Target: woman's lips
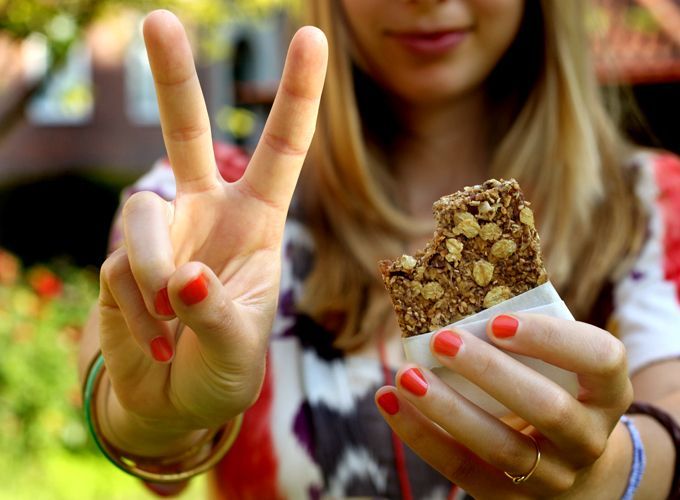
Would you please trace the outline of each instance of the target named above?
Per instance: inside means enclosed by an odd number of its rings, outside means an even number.
[[[443,31],[427,33],[389,33],[387,34],[409,51],[422,55],[439,55],[445,53],[460,44],[468,34],[467,30],[452,30],[448,31]]]

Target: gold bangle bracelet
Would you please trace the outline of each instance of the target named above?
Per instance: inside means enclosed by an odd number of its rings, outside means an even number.
[[[85,414],[89,430],[98,448],[111,463],[124,472],[145,481],[160,483],[173,483],[183,481],[205,472],[212,468],[219,462],[232,446],[238,435],[242,424],[243,415],[238,415],[228,423],[214,432],[209,431],[203,439],[198,443],[179,456],[154,458],[142,457],[127,454],[115,447],[103,438],[98,420],[95,395],[100,384],[105,368],[103,356],[101,352],[91,365],[87,375],[84,393]],[[207,444],[211,444],[211,450],[209,454],[187,470],[183,470],[187,460],[198,455]]]

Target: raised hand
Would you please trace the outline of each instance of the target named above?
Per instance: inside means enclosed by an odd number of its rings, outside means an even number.
[[[578,374],[581,393],[575,398],[555,383],[482,340],[462,330],[438,332],[432,339],[431,350],[443,366],[463,376],[513,411],[514,417],[501,420],[487,413],[446,385],[431,371],[411,365],[402,368],[397,375],[398,387],[382,387],[375,397],[388,422],[405,443],[440,472],[476,498],[620,498],[625,488],[631,453],[628,431],[617,421],[632,401],[632,387],[628,377],[625,349],[621,342],[608,333],[588,324],[536,315],[520,314],[511,316],[503,315],[499,322],[490,322],[486,332],[493,343],[508,351],[540,359]],[[505,473],[520,480],[516,485]],[[536,446],[542,452],[539,461]],[[526,481],[519,479],[530,474]]]
[[[167,11],[155,11],[144,22],[144,35],[158,96],[163,135],[177,185],[177,197],[172,204],[147,191],[133,195],[123,208],[124,245],[110,256],[102,267],[99,306],[100,341],[112,387],[124,410],[146,421],[186,430],[219,426],[252,404],[262,383],[268,337],[276,308],[279,283],[281,241],[287,210],[314,131],[327,63],[327,42],[318,28],[301,28],[291,42],[279,90],[260,141],[244,176],[235,183],[225,183],[218,174],[214,158],[209,120],[186,34],[177,18]]]

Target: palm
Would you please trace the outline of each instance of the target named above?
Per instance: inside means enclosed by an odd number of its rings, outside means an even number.
[[[313,132],[326,65],[325,42],[311,29],[293,39],[279,93],[261,140],[242,179],[229,185],[216,174],[208,117],[182,26],[167,13],[151,14],[145,24],[145,37],[156,84],[165,142],[177,183],[177,197],[172,206],[148,196],[129,201],[124,210],[126,255],[140,293],[138,304],[126,305],[131,299],[116,300],[115,280],[103,280],[102,304],[106,302],[109,287],[112,307],[103,309],[101,322],[102,346],[114,388],[125,405],[139,415],[209,425],[219,423],[247,406],[257,394],[264,370],[264,355],[278,295],[281,238],[288,205]],[[213,277],[212,310],[202,305],[191,309],[181,304],[172,290],[198,266]],[[171,364],[154,363],[140,346],[140,336],[149,336],[129,317],[140,318],[147,332],[152,330],[176,341],[175,356]],[[166,321],[147,313],[161,278],[167,285],[178,320]],[[133,335],[119,335],[123,324]]]

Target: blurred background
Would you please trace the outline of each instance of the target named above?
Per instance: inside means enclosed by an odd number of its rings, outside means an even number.
[[[95,450],[84,427],[76,368],[77,344],[84,319],[97,294],[97,270],[105,258],[108,234],[122,188],[144,173],[164,152],[154,91],[140,30],[143,14],[159,6],[175,11],[189,28],[216,140],[231,142],[250,150],[256,141],[275,93],[291,31],[303,0],[0,0],[0,499],[28,499],[153,498],[138,482],[116,471]],[[680,0],[591,0],[588,21],[599,80],[606,91],[623,95],[627,113],[624,126],[632,138],[643,144],[680,152]],[[205,480],[195,480],[181,498],[204,498]]]

